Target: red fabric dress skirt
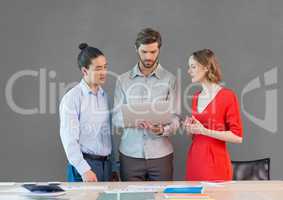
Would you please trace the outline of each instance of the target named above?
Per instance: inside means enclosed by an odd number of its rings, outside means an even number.
[[[188,151],[186,171],[186,180],[191,181],[223,181],[232,180],[232,175],[233,173],[229,153],[225,142],[217,139],[202,135],[194,134],[192,139],[192,143]],[[242,125],[238,101],[236,96],[232,90],[225,88],[221,88],[213,99],[200,114],[197,110],[197,104],[199,92],[194,95],[192,102],[192,115],[204,125],[208,129],[222,131],[231,131],[242,138]]]

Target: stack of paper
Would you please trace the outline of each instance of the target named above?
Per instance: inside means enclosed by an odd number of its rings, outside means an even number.
[[[204,194],[203,191],[204,191],[203,186],[199,185],[191,186],[185,185],[181,186],[173,185],[174,186],[169,186],[165,188],[164,192],[162,195],[163,199],[173,200],[212,200],[209,196],[208,194]]]
[[[164,200],[214,200],[210,198],[208,194],[186,194],[182,193],[174,194],[172,193],[168,194],[164,193],[163,195],[162,193],[162,196]]]

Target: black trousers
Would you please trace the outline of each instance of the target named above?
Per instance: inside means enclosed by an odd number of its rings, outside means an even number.
[[[173,153],[164,157],[161,158],[151,159],[135,158],[127,156],[121,153],[120,154],[120,170],[121,180],[124,181],[169,181],[173,180]]]

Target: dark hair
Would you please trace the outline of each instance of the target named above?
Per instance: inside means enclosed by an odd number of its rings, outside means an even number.
[[[195,60],[202,65],[208,68],[208,72],[206,76],[206,77],[209,81],[214,83],[218,83],[221,81],[222,77],[221,72],[220,65],[217,58],[216,58],[215,54],[212,50],[208,49],[202,49],[204,50],[195,51],[192,55]]]
[[[135,42],[135,45],[137,49],[139,48],[141,44],[149,44],[157,42],[159,49],[162,45],[162,41],[161,34],[157,31],[151,28],[144,28],[146,29],[142,29],[137,35],[137,38]]]
[[[88,69],[90,64],[91,64],[91,60],[100,56],[104,56],[104,54],[98,49],[94,47],[88,46],[88,44],[86,43],[81,43],[79,46],[79,48],[81,51],[78,56],[77,61],[78,59],[78,66],[80,70],[83,66],[84,67]]]

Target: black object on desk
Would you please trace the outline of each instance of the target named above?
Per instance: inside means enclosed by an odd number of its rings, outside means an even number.
[[[41,185],[35,184],[23,184],[22,187],[23,187],[30,191],[30,192],[39,193],[49,193],[64,192],[64,190],[56,184]]]

